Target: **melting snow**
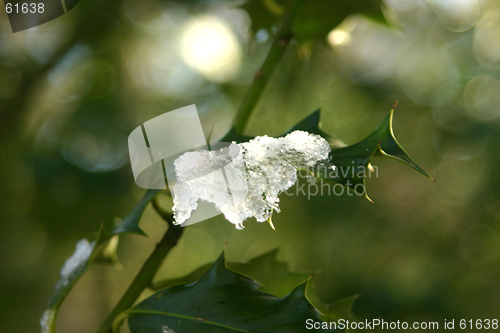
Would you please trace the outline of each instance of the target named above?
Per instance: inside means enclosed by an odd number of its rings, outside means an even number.
[[[257,137],[246,143],[238,144],[233,143],[228,147],[219,150],[211,151],[188,152],[177,158],[174,164],[178,182],[173,187],[175,195],[173,208],[176,224],[181,224],[191,216],[191,212],[197,208],[199,199],[214,203],[217,209],[221,211],[229,221],[236,225],[239,229],[243,228],[243,221],[250,217],[255,217],[260,223],[268,220],[272,215],[273,210],[279,211],[279,200],[278,195],[292,186],[297,180],[297,170],[312,167],[318,162],[326,160],[330,151],[330,147],[327,141],[318,135],[311,134],[303,131],[295,131],[284,137],[276,138],[265,136]]]

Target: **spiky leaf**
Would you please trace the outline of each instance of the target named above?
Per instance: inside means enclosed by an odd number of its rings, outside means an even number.
[[[254,138],[252,137],[243,135],[238,133],[236,129],[233,126],[229,131],[220,141],[223,142],[234,142],[232,141],[239,143],[247,142],[252,139]]]
[[[416,164],[401,146],[395,138],[392,127],[392,122],[394,110],[393,108],[387,117],[386,117],[375,131],[363,140],[355,144],[349,146],[333,149],[330,154],[330,162],[318,165],[314,172],[316,177],[341,184],[354,191],[367,197],[365,185],[365,177],[371,172],[369,163],[374,155],[379,154],[396,159],[406,164],[426,176],[432,179],[425,171]]]
[[[133,233],[142,235],[146,235],[139,226],[139,222],[143,212],[146,207],[160,190],[148,190],[141,200],[111,233],[107,232],[102,224],[97,239],[88,246],[92,246],[91,252],[87,258],[78,262],[73,268],[70,273],[64,276],[62,272],[60,281],[56,284],[54,292],[49,303],[49,308],[45,311],[41,320],[42,329],[50,333],[55,332],[55,323],[60,306],[73,286],[91,265],[99,263],[118,265],[119,263],[116,251],[118,246],[119,234],[126,233]]]
[[[291,272],[287,262],[279,261],[277,259],[279,248],[276,248],[252,259],[246,263],[228,263],[228,266],[235,271],[250,277],[258,281],[262,284],[259,290],[281,297],[286,295],[297,285],[308,278],[314,272]]]
[[[347,145],[337,138],[325,132],[321,127],[320,118],[321,114],[320,109],[318,109],[312,113],[308,116],[303,119],[298,123],[291,128],[281,136],[284,136],[294,131],[298,130],[305,131],[312,134],[316,134],[322,136],[326,140],[327,140],[332,148],[336,147],[337,148],[344,147]]]
[[[301,284],[285,297],[281,298],[257,290],[258,283],[227,268],[223,253],[219,258],[201,278],[193,284],[174,287],[156,293],[121,315],[115,322],[114,328],[116,332],[123,321],[127,317],[129,326],[132,333],[155,333],[163,328],[167,327],[177,333],[204,332],[208,333],[243,332],[263,333],[268,332],[285,333],[304,332],[307,319],[321,321],[318,313],[305,297],[306,282]],[[333,330],[321,330],[328,333]]]
[[[284,296],[290,292],[297,285],[308,278],[314,272],[291,272],[288,263],[276,260],[277,255],[280,248],[276,248],[252,259],[245,263],[241,263],[227,262],[226,265],[232,270],[250,277],[262,283],[263,284],[257,289],[277,296]],[[154,290],[159,290],[181,284],[189,284],[195,282],[211,267],[211,263],[200,267],[183,277],[172,279],[167,279],[152,283],[150,288]]]
[[[143,230],[139,227],[139,223],[142,215],[146,207],[156,195],[160,190],[156,190],[148,189],[144,195],[140,200],[134,207],[131,212],[124,217],[119,225],[118,225],[113,229],[112,234],[130,233],[142,235],[146,235]]]
[[[56,283],[53,294],[49,302],[49,307],[45,312],[41,320],[42,330],[50,333],[55,332],[55,323],[59,309],[67,295],[74,285],[88,269],[93,264],[97,262],[105,263],[118,264],[118,260],[116,254],[116,247],[118,243],[118,235],[111,238],[102,225],[96,240],[90,244],[86,239],[80,240],[76,247],[75,253],[65,262],[64,266],[61,270],[61,275],[60,280]]]

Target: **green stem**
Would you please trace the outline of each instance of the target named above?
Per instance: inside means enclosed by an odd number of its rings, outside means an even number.
[[[153,206],[160,216],[168,222],[169,227],[161,240],[156,246],[154,250],[143,265],[141,269],[118,303],[102,324],[98,332],[101,333],[108,333],[112,332],[112,326],[115,319],[118,316],[124,311],[132,307],[137,298],[139,297],[143,290],[147,288],[169,252],[177,243],[181,236],[184,228],[172,224],[173,220],[172,215],[161,209],[157,202],[153,201]]]
[[[273,72],[284,53],[292,38],[292,28],[296,13],[301,0],[296,0],[290,10],[286,11],[280,28],[276,32],[273,43],[265,60],[261,67],[257,72],[251,85],[245,95],[236,114],[234,122],[234,127],[239,134],[243,134],[245,128],[252,111],[258,101],[260,96]]]

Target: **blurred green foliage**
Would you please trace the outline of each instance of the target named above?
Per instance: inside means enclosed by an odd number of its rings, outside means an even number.
[[[398,99],[399,104],[393,127],[400,144],[438,183],[432,182],[400,164],[384,159],[372,159],[379,170],[378,179],[367,179],[374,205],[359,196],[281,196],[281,213],[274,216],[275,232],[268,225],[247,221],[245,231],[236,230],[220,216],[187,228],[183,239],[166,260],[156,279],[177,279],[215,260],[227,240],[227,260],[243,264],[279,246],[278,260],[289,262],[291,272],[318,271],[312,283],[318,302],[331,303],[360,293],[352,309],[359,319],[381,317],[386,320],[417,321],[493,318],[500,313],[499,261],[500,199],[498,172],[500,139],[499,131],[500,7],[496,1],[457,1],[454,11],[433,0],[386,1],[384,13],[391,27],[359,15],[350,16],[325,38],[291,44],[273,75],[249,123],[247,135],[279,135],[321,106],[322,129],[351,145],[368,135]],[[12,34],[5,13],[0,14],[0,250],[2,257],[0,291],[3,297],[0,332],[37,332],[38,322],[58,278],[58,271],[81,237],[94,237],[102,222],[110,231],[119,217],[125,216],[145,192],[135,186],[128,162],[127,134],[144,120],[194,102],[201,114],[203,128],[217,140],[226,133],[241,97],[269,48],[272,29],[251,31],[251,17],[234,1],[105,1],[81,1],[69,14],[34,29]],[[154,246],[153,239],[126,234],[118,243],[122,268],[96,267],[87,272],[63,304],[58,322],[59,332],[94,332],[122,293]],[[187,23],[204,15],[217,18],[228,27],[240,47],[236,73],[221,79],[187,65],[179,43]],[[165,230],[164,222],[147,206],[140,227],[156,241]],[[316,14],[320,23],[335,15],[325,10]],[[161,197],[164,206],[172,205],[168,198]],[[339,8],[349,1],[337,0]]]

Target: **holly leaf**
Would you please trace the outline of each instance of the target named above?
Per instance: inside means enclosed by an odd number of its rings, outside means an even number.
[[[321,129],[320,120],[320,109],[313,112],[291,128],[279,137],[283,137],[292,132],[298,130],[305,131],[310,133],[319,135],[326,139],[330,144],[331,147],[343,147],[347,145],[335,137],[330,135],[326,132]],[[230,142],[234,141],[238,143],[247,142],[255,137],[247,136],[238,133],[236,129],[233,126],[229,131],[221,140],[221,142]]]
[[[276,260],[277,255],[280,248],[276,248],[252,259],[245,263],[226,262],[226,265],[232,270],[250,277],[262,283],[258,289],[265,292],[281,297],[289,293],[296,286],[307,279],[313,272],[290,272],[288,263]],[[150,289],[155,290],[159,290],[181,284],[189,284],[194,282],[200,278],[213,264],[208,264],[200,267],[185,276],[180,278],[160,280],[151,284]]]
[[[329,134],[322,130],[320,120],[320,109],[318,109],[312,113],[308,116],[303,119],[298,123],[282,135],[280,136],[285,136],[290,133],[297,130],[305,131],[309,133],[319,135],[329,142],[331,147],[338,147],[338,148],[347,146],[346,144],[337,138]]]
[[[342,319],[351,322],[358,322],[357,318],[354,314],[352,309],[355,301],[360,296],[359,294],[352,296],[346,297],[337,301],[333,303],[323,305],[325,306],[324,315],[325,321],[330,322],[338,322]],[[353,331],[346,328],[344,332],[348,333]],[[366,330],[371,331],[370,328]]]
[[[59,309],[67,295],[74,285],[87,270],[91,266],[95,264],[106,264],[119,265],[117,254],[117,249],[119,238],[119,234],[126,233],[133,233],[142,235],[146,235],[139,226],[140,219],[146,207],[160,190],[148,190],[139,202],[114,230],[110,233],[105,230],[102,224],[96,240],[90,243],[85,239],[80,240],[77,245],[75,252],[65,263],[61,271],[61,275],[60,279],[56,284],[54,292],[49,302],[49,306],[40,320],[43,332],[55,332],[55,325],[56,319]]]
[[[313,272],[291,272],[287,262],[278,261],[277,258],[279,247],[252,259],[246,263],[229,263],[227,264],[230,269],[250,277],[262,283],[259,290],[281,297],[285,296],[287,294],[296,286],[309,278]]]
[[[388,156],[402,162],[431,179],[432,179],[423,169],[418,166],[401,146],[395,137],[393,132],[392,123],[394,112],[394,107],[375,131],[363,140],[355,144],[348,146],[342,141],[322,130],[320,120],[320,109],[315,111],[280,136],[282,137],[296,130],[300,130],[319,135],[328,141],[332,150],[329,155],[329,162],[319,162],[312,170],[306,170],[318,179],[320,179],[340,184],[357,193],[364,196],[371,201],[366,192],[365,179],[374,170],[370,162],[374,155]],[[238,134],[236,130],[232,129],[223,140],[235,141],[239,143],[248,141],[252,138]]]
[[[147,206],[160,190],[148,189],[144,195],[140,200],[134,207],[131,212],[124,217],[119,225],[116,226],[111,233],[114,235],[124,233],[129,233],[141,235],[146,236],[145,232],[139,227],[139,223],[142,215],[144,211]]]
[[[353,308],[354,302],[359,298],[360,294],[355,295],[343,298],[332,303],[327,303],[322,300],[319,296],[319,294],[315,286],[314,279],[315,275],[309,280],[310,288],[308,288],[308,298],[313,305],[322,313],[321,318],[328,322],[334,322],[339,323],[340,320],[347,320],[350,322],[358,322],[358,318],[354,315]],[[349,332],[351,331],[345,328],[344,331]],[[371,331],[370,328],[366,330]]]
[[[233,142],[240,143],[247,142],[255,137],[246,136],[239,133],[238,132],[235,127],[232,127],[229,131],[220,141],[221,142]]]
[[[375,131],[363,140],[355,144],[339,148],[333,148],[329,156],[329,162],[324,163],[320,163],[314,168],[313,173],[315,177],[340,184],[357,193],[364,196],[371,201],[366,192],[365,181],[365,177],[372,172],[370,161],[374,155],[379,155],[391,157],[402,162],[431,179],[432,179],[426,172],[415,163],[398,142],[393,133],[392,124],[394,107],[388,116],[386,117]]]
[[[89,267],[95,263],[103,263],[118,264],[116,252],[118,241],[118,235],[110,237],[102,225],[99,232],[96,241],[90,242],[86,239],[83,239],[78,242],[74,253],[71,257],[67,259],[63,267],[61,268],[59,281],[56,283],[53,294],[50,299],[48,308],[44,313],[41,320],[42,332],[55,332],[55,323],[59,309],[69,292],[82,275],[87,271]]]
[[[268,332],[285,333],[304,332],[307,318],[321,323],[317,310],[310,304],[305,296],[307,281],[301,284],[285,297],[281,298],[256,290],[259,285],[256,281],[230,270],[225,266],[224,252],[219,258],[199,280],[192,284],[173,287],[156,293],[120,315],[113,326],[116,333],[124,320],[128,318],[128,324],[132,333],[157,333],[162,329],[167,332],[172,331],[178,333],[199,332],[212,333],[245,332],[261,333]],[[321,332],[333,332],[327,329]]]

